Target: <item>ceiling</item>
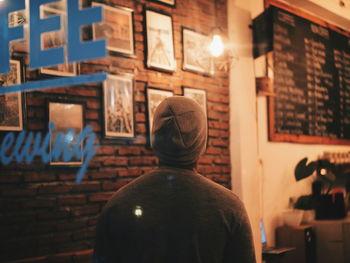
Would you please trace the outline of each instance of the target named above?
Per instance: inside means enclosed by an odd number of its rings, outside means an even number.
[[[308,12],[317,16],[348,31],[350,30],[350,0],[283,0],[290,5],[303,9]]]

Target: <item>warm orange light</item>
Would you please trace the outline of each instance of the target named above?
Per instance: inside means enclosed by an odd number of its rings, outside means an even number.
[[[213,37],[213,39],[209,46],[210,53],[215,57],[218,57],[223,54],[224,50],[224,45],[221,36],[217,34],[216,33]]]

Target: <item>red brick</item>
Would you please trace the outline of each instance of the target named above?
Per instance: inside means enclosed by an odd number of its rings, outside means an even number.
[[[88,239],[91,238],[95,237],[95,229],[92,227],[89,228],[91,229],[86,229],[73,233],[72,238],[74,240]]]
[[[134,147],[127,146],[120,148],[118,151],[119,154],[122,155],[140,155],[141,151],[142,150],[138,147]]]
[[[99,116],[98,112],[92,111],[87,111],[85,115],[87,119],[97,120],[99,117]]]
[[[217,146],[227,146],[228,144],[228,142],[224,140],[218,139],[211,139],[210,141],[209,139],[210,145]]]
[[[89,201],[92,202],[103,202],[108,201],[111,197],[113,193],[114,192],[109,193],[111,192],[105,192],[103,193],[93,194],[89,196]]]
[[[0,183],[17,183],[17,182],[21,181],[22,177],[21,175],[17,174],[13,174],[9,173],[11,174],[1,174],[0,177]]]
[[[6,189],[2,190],[2,195],[5,196],[11,196],[15,197],[16,196],[34,196],[36,193],[37,192],[36,189],[32,188],[16,188],[14,189]]]
[[[93,215],[99,214],[100,210],[100,207],[98,205],[93,206],[89,205],[90,206],[76,208],[72,209],[71,213],[75,216],[90,215],[92,214]],[[85,221],[84,223],[86,223]]]
[[[61,193],[65,193],[70,191],[71,187],[70,185],[53,184],[51,185],[46,185],[39,187],[38,192],[40,194],[48,194]]]
[[[211,164],[212,163],[212,159],[204,157],[201,157],[199,160],[199,164]]]
[[[62,211],[47,212],[43,212],[37,215],[38,219],[40,220],[44,220],[61,219],[68,218],[69,216],[69,212],[67,211],[62,210]]]
[[[96,173],[91,173],[89,176],[90,178],[96,180],[94,179],[99,179],[116,178],[118,176],[116,172],[94,172]]]
[[[88,109],[100,109],[101,106],[99,102],[95,101],[87,101],[86,104]]]
[[[146,122],[146,115],[143,113],[136,113],[135,118],[136,122]]]
[[[218,130],[209,129],[208,134],[209,136],[214,137],[220,137],[220,131]]]
[[[96,97],[98,94],[97,90],[93,89],[81,88],[72,87],[69,89],[69,93],[75,95],[87,96]]]
[[[104,182],[102,188],[105,191],[115,191],[119,189],[127,184],[132,180],[130,179],[120,179],[115,182]]]
[[[76,230],[80,228],[86,227],[87,225],[87,221],[84,221],[80,220],[78,221],[66,221],[58,223],[57,223],[56,227],[57,231],[71,231]]]
[[[107,157],[103,160],[103,164],[106,166],[127,166],[128,162],[128,159],[123,157],[121,157],[109,156],[111,157]]]
[[[101,146],[98,151],[97,154],[109,155],[113,155],[116,151],[116,147],[112,146]]]
[[[145,124],[143,123],[137,123],[136,126],[136,132],[139,134],[146,134],[147,132],[147,128]]]
[[[56,202],[55,200],[37,199],[33,200],[29,200],[23,201],[23,205],[22,203],[23,208],[47,208],[54,207],[54,206]]]
[[[63,181],[76,180],[76,174],[62,174],[58,175],[59,180]]]
[[[211,154],[216,155],[221,153],[221,149],[219,148],[208,147],[205,152],[207,154]]]
[[[122,169],[118,169],[118,172],[119,176],[123,177],[128,176],[138,176],[142,174],[142,170],[138,167],[136,168],[130,168]]]
[[[140,156],[142,157],[136,157],[129,160],[129,164],[132,165],[153,165],[157,164],[157,160],[158,161],[156,157],[146,157]]]
[[[82,205],[86,203],[86,197],[83,195],[68,195],[70,196],[66,196],[58,198],[58,200],[57,200],[59,205],[67,206],[68,205]]]
[[[99,191],[100,189],[100,182],[81,182],[81,183],[73,185],[72,188],[72,192],[77,192],[75,191],[82,192],[95,191]]]
[[[54,175],[45,173],[38,173],[32,172],[34,173],[26,174],[24,177],[24,181],[28,182],[43,181],[52,181],[56,179],[56,177]]]
[[[214,161],[215,164],[228,164],[230,163],[230,159],[228,158],[215,158]]]

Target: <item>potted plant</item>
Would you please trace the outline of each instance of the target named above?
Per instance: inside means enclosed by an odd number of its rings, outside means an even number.
[[[295,204],[295,208],[306,210],[315,210],[316,219],[336,219],[345,217],[346,213],[343,190],[338,188],[349,185],[350,181],[349,175],[350,173],[350,169],[343,165],[337,165],[332,163],[326,159],[322,159],[315,161],[308,162],[308,158],[304,158],[299,161],[295,168],[295,178],[297,182],[312,175],[316,172],[316,178],[312,185],[312,194],[310,195],[300,196]]]

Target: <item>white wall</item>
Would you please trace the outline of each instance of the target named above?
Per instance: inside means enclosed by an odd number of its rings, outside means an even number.
[[[254,84],[255,80],[254,75],[254,65],[251,52],[252,35],[249,26],[251,22],[250,12],[234,5],[229,4],[229,36],[232,41],[231,49],[238,53],[239,59],[232,68],[230,74],[230,118],[230,130],[231,136],[230,141],[232,169],[232,179],[233,191],[237,193],[241,199],[245,204],[251,222],[255,244],[258,251],[260,251],[259,230],[258,225],[261,214],[261,184],[256,180],[258,172],[258,164],[257,133],[256,110]],[[259,261],[261,260],[261,253],[257,252],[257,256]]]
[[[245,204],[252,224],[258,262],[261,262],[260,232],[258,226],[259,219],[263,219],[265,223],[269,245],[275,245],[274,234],[275,228],[282,224],[281,217],[283,210],[287,209],[289,198],[311,193],[311,178],[298,182],[294,181],[294,168],[297,162],[304,157],[315,159],[325,151],[350,151],[350,146],[315,145],[269,142],[267,131],[267,106],[265,97],[255,97],[255,77],[264,73],[264,59],[260,59],[255,65],[251,54],[251,30],[247,28],[251,21],[251,17],[254,17],[263,10],[263,0],[228,0],[228,11],[229,35],[232,48],[238,53],[239,60],[230,71],[231,139],[231,154],[233,191],[239,195]]]

